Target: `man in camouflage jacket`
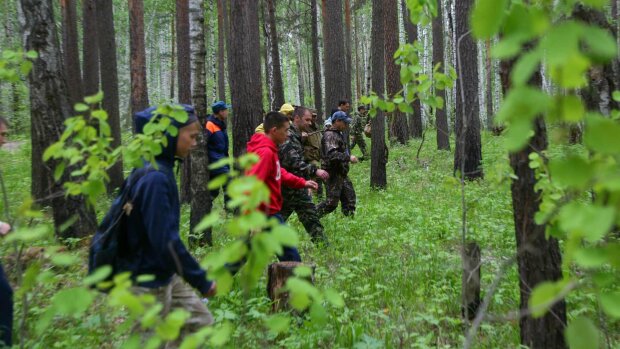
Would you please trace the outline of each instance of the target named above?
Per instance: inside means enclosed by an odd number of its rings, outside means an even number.
[[[367,112],[365,106],[360,105],[357,112],[354,115],[352,123],[352,127],[351,136],[352,134],[351,143],[351,151],[358,145],[362,153],[362,157],[358,160],[363,161],[367,156],[367,152],[366,143],[364,137],[364,128],[367,123]]]
[[[306,131],[312,120],[312,114],[308,109],[298,106],[293,114],[293,121],[288,133],[288,139],[279,147],[279,155],[281,166],[294,175],[307,179],[315,176],[325,180],[329,179],[329,174],[315,165],[304,160],[304,148],[302,144],[302,132]],[[307,190],[303,189],[294,189],[282,187],[283,205],[280,213],[286,221],[294,211],[296,212],[300,221],[308,233],[311,237],[312,241],[316,243],[320,242],[327,243],[323,227],[317,214],[317,210]]]
[[[321,146],[322,132],[319,128],[317,121],[317,113],[312,110],[312,121],[306,132],[302,132],[302,142],[304,149],[304,160],[308,163],[312,164],[319,168],[321,167]],[[315,176],[319,187],[317,191],[317,196],[321,201],[323,197],[323,181],[319,178]]]
[[[332,126],[324,132],[322,143],[322,156],[323,168],[329,172],[330,176],[326,183],[327,198],[317,206],[318,214],[321,217],[336,210],[340,201],[342,213],[347,216],[353,216],[356,206],[356,194],[352,183],[348,176],[349,168],[349,164],[358,162],[357,158],[349,153],[347,146],[347,141],[343,133],[347,128],[351,120],[345,113],[340,111],[333,114],[332,119]]]

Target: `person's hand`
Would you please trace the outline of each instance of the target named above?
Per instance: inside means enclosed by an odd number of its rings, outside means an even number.
[[[207,292],[208,293],[203,294],[203,297],[208,298],[215,296],[217,292],[217,286],[215,281],[213,281],[210,288]]]
[[[306,182],[305,188],[307,188],[311,189],[316,190],[318,189],[318,185],[315,181],[310,180]]]
[[[351,155],[350,158],[350,162],[356,164],[354,163],[358,163],[358,158],[355,156]]]
[[[317,169],[316,173],[315,173],[317,177],[321,178],[323,180],[327,180],[329,177],[329,173],[326,171],[321,169]]]
[[[2,222],[0,222],[0,235],[2,235],[3,236],[8,234],[11,229],[11,227],[9,224]]]

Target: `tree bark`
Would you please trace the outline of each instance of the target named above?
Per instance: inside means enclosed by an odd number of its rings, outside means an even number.
[[[460,172],[466,179],[471,180],[483,177],[480,127],[478,83],[478,53],[477,46],[469,30],[469,16],[474,4],[474,0],[464,0],[456,2],[456,10],[457,14],[456,21],[457,55],[457,72],[459,76],[457,81],[456,122],[456,143],[454,167],[454,172]]]
[[[397,65],[393,57],[399,46],[398,23],[398,4],[397,0],[384,0],[384,20],[385,42],[385,65],[386,81],[388,98],[393,98],[402,88],[400,81],[400,66]],[[391,139],[395,139],[401,144],[406,144],[408,139],[408,127],[406,117],[397,107],[393,112],[388,114],[389,134]]]
[[[275,0],[265,0],[266,5],[265,28],[266,34],[268,38],[266,42],[267,55],[270,57],[272,63],[271,74],[272,81],[268,81],[268,86],[272,89],[270,92],[271,99],[270,100],[270,106],[271,110],[279,110],[281,106],[285,103],[284,91],[281,66],[276,21],[276,7]]]
[[[223,2],[228,0],[217,0],[217,4],[218,18],[217,22],[218,26],[218,53],[217,64],[218,68],[217,81],[218,98],[222,101],[226,101],[226,97],[225,60],[225,44],[226,30],[224,26],[224,6]]]
[[[340,100],[349,98],[350,92],[347,93],[346,68],[346,52],[343,52],[342,48],[344,40],[342,10],[342,0],[323,0],[323,27],[325,86],[325,115],[331,115],[331,110],[337,107],[339,99]]]
[[[83,96],[82,81],[81,77],[78,42],[76,6],[74,0],[61,0],[60,4],[62,15],[62,26],[64,69],[66,73],[68,91],[70,103],[74,104],[82,101]]]
[[[437,15],[432,22],[433,48],[433,67],[440,63],[445,72],[444,45],[443,14],[441,3],[444,1],[440,1],[438,4]],[[435,119],[437,134],[437,150],[450,150],[450,133],[448,124],[447,107],[447,103],[443,109],[435,109]],[[435,90],[435,94],[446,101],[446,90]]]
[[[144,31],[144,17],[143,0],[128,0],[129,8],[130,38],[130,56],[131,84],[131,104],[130,109],[132,115],[137,112],[146,109],[149,105],[147,81],[145,44]],[[132,122],[133,131],[135,132],[135,126]]]
[[[385,78],[384,71],[385,63],[384,14],[384,2],[381,0],[373,0],[372,5],[372,64],[373,68],[372,73],[372,87],[375,93],[381,98],[384,96],[384,84]],[[385,117],[383,111],[379,109],[376,115],[371,122],[372,129],[371,158],[371,187],[377,189],[387,189],[387,175],[386,171],[387,157],[387,149],[385,139]]]
[[[111,134],[113,139],[112,145],[115,149],[121,145],[121,139],[118,86],[117,55],[113,14],[113,6],[111,1],[105,0],[97,0],[96,6],[97,14],[97,32],[98,38],[101,80],[102,89],[104,94],[103,103],[103,107],[108,114],[108,119],[111,129]],[[124,180],[123,169],[123,164],[119,162],[108,171],[109,179],[108,188],[110,192],[117,188],[120,188]]]
[[[485,42],[485,70],[486,72],[485,77],[486,87],[485,91],[486,95],[487,123],[487,130],[492,130],[494,127],[494,114],[493,91],[494,87],[493,82],[493,78],[494,74],[493,69],[493,61],[491,57],[491,41],[490,39]]]
[[[420,100],[416,98],[412,105],[413,109],[413,113],[409,114],[409,123],[408,128],[409,134],[409,138],[421,138],[423,133],[423,126]],[[401,7],[402,5],[403,20],[406,36],[406,40],[409,44],[418,41],[418,32],[417,25],[411,22],[408,8],[405,0],[402,0]]]
[[[317,0],[311,0],[311,33],[313,76],[314,104],[317,111],[317,119],[319,123],[322,123],[323,117],[323,107],[322,84],[322,77],[321,73],[319,49],[318,30],[318,17]]]
[[[176,21],[174,16],[171,21],[171,36],[170,45],[171,49],[170,62],[169,81],[170,87],[170,100],[175,100],[175,83],[176,77],[175,79],[176,65],[176,48],[177,44],[176,39]]]
[[[512,180],[511,188],[516,240],[517,244],[517,259],[519,274],[520,300],[520,309],[526,310],[532,290],[539,284],[546,281],[556,281],[562,278],[562,261],[558,241],[553,237],[546,238],[545,225],[536,225],[535,220],[535,215],[538,211],[541,200],[540,190],[535,189],[537,181],[534,169],[529,168],[529,155],[534,152],[541,152],[547,149],[547,137],[544,119],[540,117],[535,120],[534,128],[535,132],[529,143],[523,150],[510,154],[510,163],[516,177]],[[520,319],[520,330],[521,344],[533,348],[565,348],[564,331],[566,324],[566,305],[563,300],[554,305],[546,315],[540,318],[525,316]],[[511,89],[510,76],[515,60],[501,62],[500,73],[504,95]],[[542,76],[538,70],[530,83],[536,87],[542,87]]]
[[[190,0],[189,6],[190,24],[192,86],[192,103],[201,126],[205,125],[207,116],[205,70],[206,47],[205,42],[204,11],[204,0]],[[192,174],[190,180],[191,196],[190,205],[191,209],[190,216],[190,236],[192,236],[194,229],[205,215],[211,212],[211,202],[210,193],[207,189],[209,177],[207,149],[205,133],[201,132],[197,140],[198,145],[191,153]],[[210,228],[198,241],[212,246],[212,236]]]
[[[345,25],[344,29],[345,47],[345,82],[345,99],[351,100],[352,84],[353,78],[352,55],[352,43],[351,34],[352,30],[351,19],[351,7],[350,0],[344,0],[344,13]],[[398,20],[395,21],[398,23]]]
[[[82,44],[83,54],[83,80],[84,96],[90,96],[96,94],[99,90],[99,53],[96,17],[97,19],[96,0],[83,0],[82,5],[83,46]]]
[[[190,51],[189,24],[189,0],[176,0],[176,16],[177,70],[178,96],[178,102],[184,104],[191,104],[192,99],[191,90]],[[182,164],[180,188],[180,200],[184,203],[189,203],[191,198],[191,158],[187,158]]]
[[[37,51],[39,56],[34,62],[32,70],[28,77],[30,89],[33,190],[38,185],[43,186],[32,191],[46,196],[45,203],[49,203],[53,211],[53,217],[57,236],[63,238],[88,236],[96,229],[96,219],[93,211],[88,209],[84,197],[65,196],[63,183],[69,180],[69,168],[58,182],[54,180],[52,170],[55,164],[50,162],[44,164],[42,157],[44,150],[58,140],[63,132],[65,119],[71,115],[71,108],[68,98],[65,78],[61,61],[58,38],[55,26],[52,0],[21,0],[19,8],[25,49]],[[76,221],[63,231],[59,227],[74,219]]]
[[[230,60],[229,71],[231,86],[231,97],[233,114],[232,118],[233,130],[233,153],[236,158],[246,152],[246,145],[253,133],[256,126],[262,122],[263,114],[262,101],[263,103],[260,60],[260,49],[258,15],[258,2],[241,0],[231,0],[231,17],[236,20],[231,21]]]

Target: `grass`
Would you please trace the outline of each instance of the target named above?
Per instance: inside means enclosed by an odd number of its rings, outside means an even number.
[[[347,218],[337,211],[325,217],[322,221],[332,246],[326,249],[315,248],[294,215],[289,222],[300,234],[302,259],[316,265],[316,284],[321,288],[334,288],[345,298],[345,309],[328,308],[328,317],[324,325],[301,322],[277,337],[269,332],[262,321],[271,307],[265,293],[265,279],[247,298],[237,286],[230,294],[213,298],[209,306],[218,322],[229,321],[235,325],[229,347],[358,348],[392,348],[461,347],[464,339],[464,325],[461,319],[460,299],[461,281],[461,200],[459,184],[452,175],[453,153],[435,150],[435,138],[431,135],[423,146],[420,162],[414,158],[420,141],[414,140],[407,146],[393,146],[390,150],[387,191],[370,190],[370,160],[353,166],[350,174],[358,196],[356,218]],[[483,293],[492,282],[502,263],[514,255],[515,243],[509,182],[510,168],[500,139],[485,134],[482,141],[486,180],[468,183],[466,187],[468,238],[476,240],[482,248],[482,277]],[[74,347],[116,348],[128,332],[118,324],[123,322],[123,311],[113,312],[103,306],[106,297],[101,296],[90,310],[79,319],[57,319],[57,325],[40,336],[35,335],[36,319],[43,311],[57,287],[43,284],[36,288],[27,317],[28,348]],[[27,146],[14,153],[0,152],[0,157],[13,213],[29,191],[29,151]],[[477,348],[517,347],[519,343],[518,322],[483,323],[474,343]],[[501,315],[519,308],[517,268],[513,265],[503,277],[491,304],[490,313]],[[53,270],[63,286],[77,283],[84,276],[84,265],[76,265],[70,268]],[[577,292],[568,299],[570,313],[597,313],[591,300]],[[232,240],[224,231],[223,218],[214,230],[215,250]],[[181,229],[184,236],[189,228],[189,208],[183,207]],[[193,251],[198,257],[207,254],[213,249],[205,247]],[[2,257],[11,254],[12,246],[3,246]],[[224,217],[220,197],[216,205]],[[98,209],[104,210],[108,203],[103,201]]]

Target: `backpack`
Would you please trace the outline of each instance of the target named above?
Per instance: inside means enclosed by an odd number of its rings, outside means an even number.
[[[91,241],[89,250],[88,271],[89,276],[102,266],[108,265],[112,267],[112,272],[103,281],[111,281],[115,275],[122,269],[121,264],[122,258],[129,251],[126,245],[127,223],[127,216],[131,215],[132,203],[132,198],[129,197],[131,190],[138,181],[148,173],[155,170],[149,166],[144,168],[135,169],[125,181],[121,187],[120,193],[113,203],[109,210],[98,227]]]

